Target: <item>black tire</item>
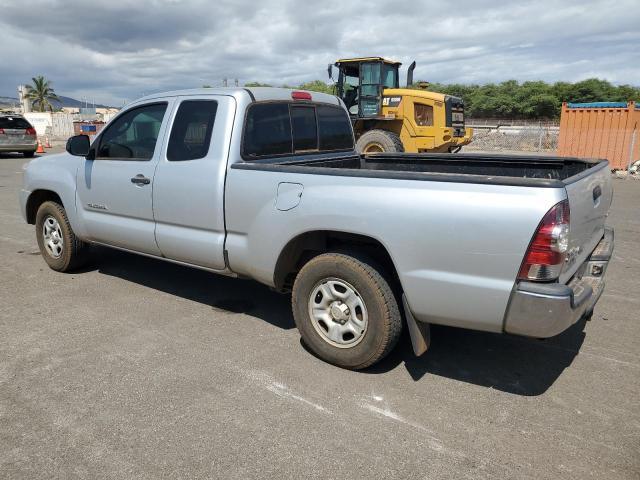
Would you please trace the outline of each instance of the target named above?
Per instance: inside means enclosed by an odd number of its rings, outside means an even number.
[[[368,150],[373,148],[376,149],[381,149],[384,153],[404,152],[404,148],[399,136],[393,132],[377,129],[369,131],[360,136],[356,143],[356,150],[360,153],[376,153]]]
[[[22,152],[24,157],[26,158],[30,158],[34,157],[35,153],[35,151],[29,151],[25,152]]]
[[[344,253],[326,253],[315,257],[305,264],[298,274],[294,283],[292,294],[292,308],[296,325],[305,344],[318,356],[325,361],[344,368],[356,370],[363,369],[376,363],[386,356],[396,346],[402,330],[402,322],[398,303],[389,284],[381,274],[382,270],[375,266],[373,262],[365,258],[360,259]],[[368,318],[365,330],[355,345],[346,347],[335,346],[319,330],[310,313],[311,296],[319,284],[328,279],[345,282],[354,288],[358,297],[364,304]],[[318,301],[316,296],[313,301]]]
[[[61,272],[67,272],[78,268],[87,262],[89,245],[77,238],[71,227],[64,208],[58,203],[52,201],[48,201],[41,204],[36,215],[36,235],[39,248],[44,259],[51,269]],[[62,239],[61,246],[61,253],[56,257],[46,245],[44,233],[44,222],[51,218],[54,219],[59,227],[61,235],[55,234]]]

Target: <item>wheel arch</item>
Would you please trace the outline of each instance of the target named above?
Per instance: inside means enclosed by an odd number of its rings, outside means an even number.
[[[329,252],[349,252],[359,257],[364,257],[370,259],[383,270],[388,280],[393,287],[401,288],[399,277],[391,256],[387,248],[378,240],[370,236],[340,231],[326,230],[316,230],[302,233],[291,239],[281,251],[276,262],[274,273],[274,285],[277,290],[284,291],[290,291],[297,274],[304,264],[317,255]]]
[[[58,203],[64,207],[64,204],[60,196],[55,191],[44,189],[39,189],[32,192],[27,199],[26,208],[26,217],[27,223],[34,225],[36,221],[36,215],[39,208],[45,201],[53,201]]]

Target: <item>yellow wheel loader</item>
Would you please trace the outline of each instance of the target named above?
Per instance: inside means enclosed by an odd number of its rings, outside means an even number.
[[[337,94],[344,102],[351,116],[357,141],[356,148],[360,153],[389,152],[458,152],[462,146],[469,144],[472,138],[472,129],[465,128],[464,103],[461,98],[420,89],[399,88],[399,69],[401,63],[378,57],[342,59],[328,66],[329,77],[333,81],[333,66],[337,67],[338,75],[336,86]],[[413,85],[414,61],[407,71],[407,86]]]

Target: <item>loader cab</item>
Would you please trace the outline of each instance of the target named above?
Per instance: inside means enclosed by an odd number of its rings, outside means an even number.
[[[338,68],[337,94],[344,102],[352,118],[376,118],[381,117],[383,89],[388,88],[399,88],[399,69],[401,63],[387,60],[380,57],[346,59],[338,60],[334,65]],[[332,69],[330,65],[329,72],[330,77]]]

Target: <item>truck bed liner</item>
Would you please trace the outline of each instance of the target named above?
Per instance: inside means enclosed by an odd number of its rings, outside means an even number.
[[[326,155],[314,157],[303,156],[238,163],[231,167],[236,168],[330,175],[453,182],[545,187],[562,187],[581,178],[593,167],[603,168],[608,164],[606,160],[600,160],[545,156],[482,154],[396,154],[348,155]]]

